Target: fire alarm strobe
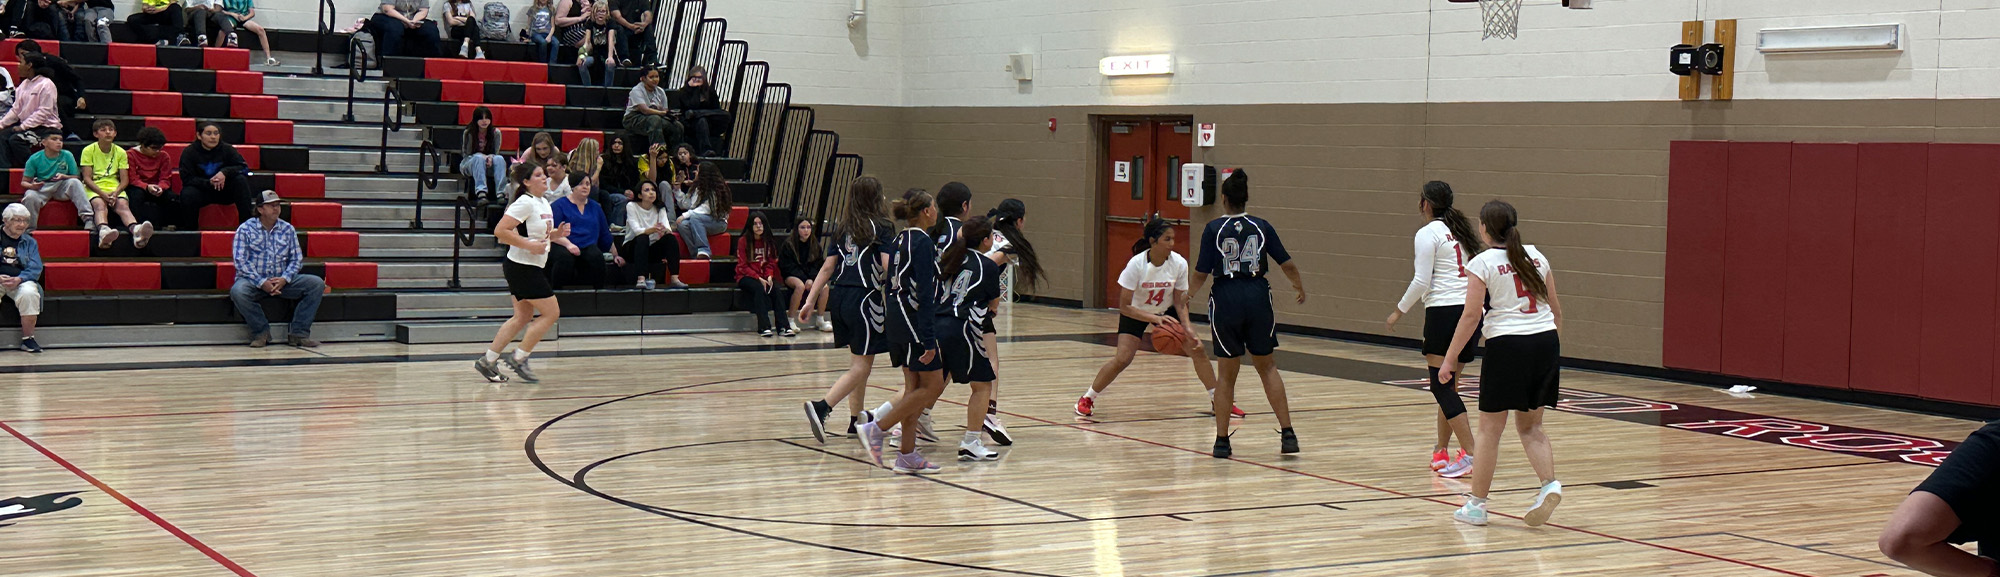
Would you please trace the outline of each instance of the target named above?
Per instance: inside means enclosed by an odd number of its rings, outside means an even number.
[[[1670,71],[1679,76],[1689,76],[1695,74],[1695,64],[1697,49],[1694,45],[1680,44],[1673,46],[1670,50]]]
[[[1723,45],[1715,43],[1703,44],[1699,49],[1697,57],[1698,69],[1702,74],[1718,76],[1723,74],[1726,66],[1726,51]]]

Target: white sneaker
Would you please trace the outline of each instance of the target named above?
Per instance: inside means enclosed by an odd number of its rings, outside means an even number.
[[[1474,456],[1470,455],[1463,455],[1462,457],[1448,464],[1439,471],[1439,475],[1444,478],[1458,478],[1464,476],[1472,470],[1474,463]]]
[[[823,315],[822,315],[818,322],[818,330],[829,333],[833,332],[833,326],[830,320]]]
[[[208,36],[205,34],[201,34],[197,36],[196,45],[204,47],[208,45]]]
[[[238,36],[235,32],[231,32],[226,36],[225,43],[226,47],[231,48],[235,48],[239,47]]]
[[[931,443],[935,443],[940,440],[935,431],[935,426],[930,414],[930,410],[926,409],[919,415],[917,436],[920,441]]]
[[[461,47],[457,55],[461,58],[467,58],[470,54],[470,41],[469,39],[461,43]]]
[[[985,447],[978,438],[962,441],[958,453],[958,461],[993,461],[999,458],[999,453]]]
[[[483,49],[483,47],[475,49],[474,59],[482,60],[486,59]]]
[[[1525,523],[1530,526],[1544,525],[1562,500],[1561,485],[1559,481],[1551,481],[1542,487],[1533,504],[1523,516]]]
[[[1010,446],[1014,443],[997,413],[989,413],[984,416],[983,430],[996,444],[1004,446]]]
[[[1475,504],[1470,496],[1467,496],[1467,501],[1462,507],[1454,512],[1453,516],[1455,520],[1477,526],[1487,526],[1488,518],[1484,503]]]

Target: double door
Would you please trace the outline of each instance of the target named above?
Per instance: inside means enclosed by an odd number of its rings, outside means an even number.
[[[1106,119],[1105,158],[1111,165],[1106,173],[1106,209],[1102,220],[1104,228],[1104,301],[1106,307],[1117,308],[1120,291],[1117,279],[1132,255],[1132,245],[1143,236],[1144,222],[1157,215],[1171,222],[1177,238],[1174,250],[1193,261],[1189,249],[1195,239],[1190,239],[1189,209],[1182,205],[1177,184],[1182,164],[1191,161],[1194,148],[1194,126],[1190,118]]]

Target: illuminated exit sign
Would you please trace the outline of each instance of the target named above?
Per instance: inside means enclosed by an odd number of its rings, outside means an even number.
[[[1169,75],[1173,73],[1172,67],[1173,61],[1171,54],[1121,56],[1107,57],[1100,60],[1100,71],[1102,75],[1109,76]]]

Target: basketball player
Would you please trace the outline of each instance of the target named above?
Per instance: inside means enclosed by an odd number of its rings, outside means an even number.
[[[983,253],[991,247],[991,224],[983,217],[974,217],[959,226],[962,235],[951,240],[941,258],[939,300],[934,334],[938,337],[944,365],[953,382],[971,385],[972,396],[967,405],[966,430],[957,455],[960,461],[995,461],[1001,456],[981,443],[980,433],[986,421],[994,374],[980,326],[1000,297],[1000,267]]]
[[[1936,576],[1990,577],[2000,574],[2000,564],[1992,558],[1974,555],[1951,545],[1977,541],[1984,550],[1988,543],[2000,542],[2000,420],[1987,424],[1973,433],[1951,453],[1929,477],[1915,488],[1896,509],[1878,540],[1878,546],[1883,554],[1914,569]]]
[[[514,198],[493,231],[499,243],[510,247],[502,266],[513,306],[513,314],[499,329],[482,358],[475,361],[475,369],[490,382],[506,382],[507,378],[499,372],[499,364],[503,362],[525,382],[539,382],[538,375],[529,367],[529,354],[560,316],[560,307],[550,282],[544,271],[551,243],[566,237],[569,231],[569,224],[555,227],[550,204],[543,198],[549,183],[542,167],[531,163],[516,164],[508,173],[514,189]],[[516,334],[522,334],[522,341],[512,355],[502,355],[503,351]]]
[[[825,422],[833,404],[845,399],[857,407],[862,401],[859,391],[864,390],[876,355],[889,351],[889,343],[884,334],[885,306],[883,290],[889,265],[893,226],[883,215],[881,203],[881,183],[873,177],[863,175],[850,185],[849,202],[828,239],[826,260],[811,286],[806,302],[811,302],[824,290],[832,290],[827,310],[833,315],[835,347],[848,347],[852,356],[849,369],[835,382],[824,397],[804,403],[811,431],[821,443],[826,439]],[[807,310],[801,309],[801,323]]]
[[[880,423],[902,424],[899,453],[892,466],[894,472],[906,474],[933,474],[941,469],[923,457],[915,448],[919,428],[918,417],[934,403],[944,388],[942,361],[934,333],[937,297],[936,284],[938,269],[935,243],[924,230],[935,222],[937,212],[928,193],[920,189],[910,189],[894,203],[894,216],[908,226],[897,234],[893,248],[887,296],[887,336],[890,343],[892,366],[903,368],[905,387],[894,407],[875,413],[873,422],[865,422],[858,427],[856,436],[878,466],[882,465],[884,440],[888,435]]]
[[[992,244],[986,255],[1002,267],[1001,283],[1003,296],[1012,294],[1012,276],[1007,273],[1009,268],[1016,268],[1030,287],[1039,286],[1045,275],[1034,248],[1022,232],[1026,217],[1025,204],[1018,199],[1005,199],[986,216],[993,225]],[[1011,445],[1012,441],[999,419],[997,408],[998,382],[994,383],[985,424],[986,432],[994,438],[996,443],[1004,446]],[[997,334],[992,317],[988,316],[982,323],[983,339],[996,375],[998,371],[998,357]]]
[[[1232,453],[1229,428],[1234,389],[1242,355],[1249,354],[1280,426],[1281,454],[1298,453],[1298,439],[1291,425],[1287,399],[1282,378],[1271,355],[1277,347],[1272,295],[1266,276],[1268,260],[1276,262],[1290,280],[1299,305],[1307,301],[1301,276],[1273,227],[1263,219],[1247,215],[1247,172],[1240,168],[1222,183],[1221,190],[1229,214],[1209,222],[1204,229],[1201,251],[1188,293],[1198,292],[1212,274],[1217,277],[1209,302],[1211,330],[1217,350],[1220,373],[1214,403],[1217,436],[1212,455],[1217,458],[1228,458]]]
[[[1432,181],[1424,185],[1419,210],[1430,222],[1417,232],[1415,240],[1415,275],[1397,307],[1388,317],[1386,325],[1390,330],[1419,300],[1425,305],[1423,353],[1429,366],[1429,388],[1440,408],[1437,424],[1437,440],[1432,452],[1431,469],[1448,478],[1457,478],[1468,472],[1473,464],[1466,450],[1475,445],[1464,403],[1456,391],[1457,381],[1442,382],[1438,379],[1444,353],[1449,349],[1458,321],[1463,315],[1466,288],[1465,257],[1483,252],[1483,247],[1470,221],[1453,206],[1454,193],[1446,182]],[[1458,435],[1459,449],[1456,459],[1447,455],[1452,434]],[[1458,361],[1461,366],[1473,360],[1473,348],[1467,346]]]
[[[1473,454],[1483,456],[1474,464],[1472,490],[1465,504],[1453,514],[1456,520],[1481,527],[1487,523],[1487,496],[1494,476],[1497,446],[1511,411],[1519,413],[1516,423],[1517,434],[1542,486],[1523,520],[1532,527],[1544,524],[1561,501],[1561,483],[1556,480],[1552,447],[1542,425],[1545,407],[1555,406],[1559,399],[1559,370],[1561,309],[1549,262],[1534,246],[1525,244],[1519,232],[1517,212],[1510,204],[1498,200],[1487,203],[1481,210],[1482,240],[1489,248],[1467,262],[1467,285],[1464,312],[1459,321],[1439,379],[1450,383],[1463,368],[1462,356],[1482,322],[1487,349],[1478,402],[1481,416]]]
[[[1079,416],[1092,417],[1095,399],[1132,361],[1145,332],[1156,326],[1174,325],[1184,331],[1192,325],[1188,318],[1188,262],[1173,250],[1176,232],[1166,220],[1154,216],[1144,225],[1142,236],[1133,246],[1134,255],[1116,281],[1120,287],[1120,317],[1115,356],[1101,367],[1091,385],[1076,403],[1074,411]],[[1190,338],[1185,341],[1184,350],[1193,363],[1195,374],[1213,399],[1216,387],[1216,378],[1199,340]],[[1242,410],[1231,406],[1232,417],[1244,417]]]

